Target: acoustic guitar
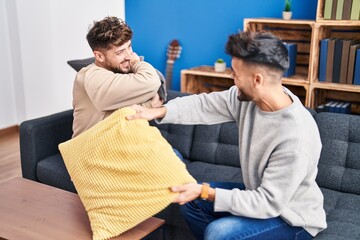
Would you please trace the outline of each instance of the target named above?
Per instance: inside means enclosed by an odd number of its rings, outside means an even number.
[[[179,58],[181,53],[182,48],[179,43],[178,40],[174,39],[176,40],[172,40],[170,44],[168,45],[167,56],[166,75],[166,85],[167,89],[171,89],[172,85],[172,80],[173,66],[175,62],[175,60]]]

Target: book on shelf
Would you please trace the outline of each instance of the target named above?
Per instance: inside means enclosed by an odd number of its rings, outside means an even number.
[[[352,3],[350,18],[350,20],[360,20],[360,0],[353,0]]]
[[[322,39],[320,42],[320,53],[319,70],[319,80],[320,82],[324,82],[326,81],[327,65],[327,61],[328,43],[330,38],[325,38],[327,39]]]
[[[340,113],[350,114],[351,112],[351,104],[350,102],[346,102],[342,105],[341,106]]]
[[[336,13],[338,4],[338,0],[333,0],[333,2],[331,12],[331,20],[336,20]]]
[[[336,18],[334,19],[338,20],[342,20],[343,19],[342,16],[344,4],[344,0],[337,0],[336,14]]]
[[[329,112],[336,112],[336,106],[337,106],[339,102],[335,101],[330,105],[329,110]]]
[[[333,58],[333,67],[332,82],[337,83],[341,82],[340,81],[340,68],[341,62],[342,46],[343,40],[341,39],[335,39],[334,53]]]
[[[293,43],[287,43],[285,42],[284,44],[286,47],[288,51],[289,61],[289,68],[285,71],[283,75],[284,77],[288,77],[295,74],[296,70],[296,66],[297,48],[297,44]]]
[[[339,113],[350,114],[351,112],[351,104],[350,102],[346,102],[340,101],[332,100],[324,104],[317,106],[316,111],[319,112],[330,112]]]
[[[334,60],[335,44],[338,39],[331,38],[328,42],[327,56],[326,69],[326,82],[332,82],[333,80],[333,76]]]
[[[347,80],[347,84],[353,84],[354,72],[355,63],[356,51],[360,48],[360,44],[357,44],[350,46],[349,57],[348,65]]]
[[[341,108],[344,103],[345,102],[338,102],[336,106],[335,107],[334,112],[341,113]]]
[[[355,59],[354,71],[353,84],[356,85],[360,85],[360,49],[357,49]]]
[[[334,101],[329,101],[331,102],[327,102],[324,106],[324,110],[325,112],[329,112],[331,104],[333,104]]]
[[[344,0],[344,4],[343,8],[342,19],[345,20],[350,20],[351,11],[352,3],[353,0]]]
[[[342,44],[341,62],[340,67],[340,81],[338,81],[342,84],[346,84],[347,82],[347,75],[349,58],[350,46],[353,45],[358,42],[357,40],[349,39],[344,39]]]
[[[322,105],[318,105],[315,110],[317,111],[315,112],[324,112],[324,104],[320,104]]]
[[[330,20],[331,18],[332,12],[333,0],[325,0],[324,9],[324,14],[323,18],[327,20]]]

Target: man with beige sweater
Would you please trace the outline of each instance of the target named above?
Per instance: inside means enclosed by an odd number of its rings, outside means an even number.
[[[162,106],[163,101],[157,93],[161,83],[158,75],[155,69],[149,63],[140,60],[140,58],[132,49],[132,31],[128,25],[123,21],[115,17],[107,17],[102,20],[94,23],[87,35],[87,40],[94,54],[95,62],[81,69],[76,76],[73,89],[73,106],[74,110],[73,137],[77,136],[107,117],[117,109],[134,104],[139,104],[150,107]]]

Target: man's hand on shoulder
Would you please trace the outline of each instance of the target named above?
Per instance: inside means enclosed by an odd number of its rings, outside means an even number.
[[[145,119],[149,121],[154,119],[163,118],[166,114],[167,110],[166,107],[163,106],[158,108],[149,108],[143,107],[139,105],[133,105],[129,107],[133,108],[136,112],[136,114],[134,115],[130,115],[125,118],[128,120],[141,119]]]
[[[162,106],[164,102],[160,97],[160,96],[158,93],[152,98],[150,103],[152,108],[158,108]]]

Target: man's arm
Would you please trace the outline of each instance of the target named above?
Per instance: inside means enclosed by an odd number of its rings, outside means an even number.
[[[135,109],[136,113],[135,115],[130,115],[126,117],[128,120],[141,119],[146,119],[149,121],[155,119],[160,119],[164,117],[166,115],[167,111],[166,107],[164,106],[157,108],[148,108],[138,105],[133,105],[132,108]]]
[[[160,86],[160,80],[154,68],[148,63],[141,61],[137,61],[132,64],[133,73],[123,74],[117,74],[99,67],[95,67],[92,71],[85,74],[89,74],[85,86],[88,95],[95,106],[99,111],[103,111],[114,110],[123,107],[146,102],[154,97],[157,93],[158,89]]]
[[[158,123],[194,124],[214,124],[238,120],[240,112],[240,101],[237,100],[237,88],[234,87],[229,90],[221,92],[215,92],[208,94],[193,95],[184,97],[179,97],[170,101],[160,109],[147,109],[140,106],[133,106],[138,113],[132,116],[128,116],[128,120],[135,119],[144,119],[151,120],[155,119],[159,120]]]

